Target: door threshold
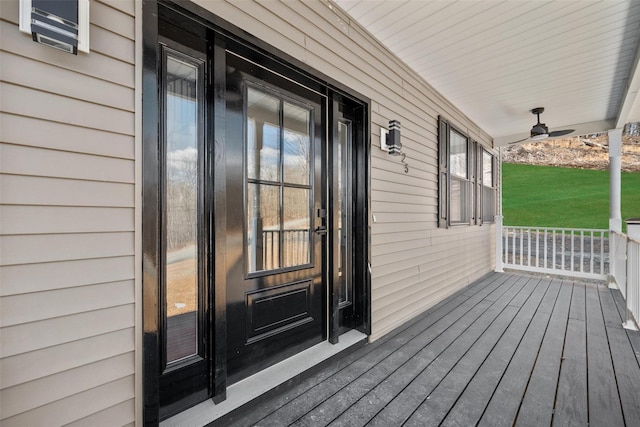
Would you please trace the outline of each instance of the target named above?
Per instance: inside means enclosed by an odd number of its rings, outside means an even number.
[[[300,382],[302,378],[297,381],[290,381],[294,378],[308,372],[335,357],[342,352],[358,345],[366,342],[367,335],[355,330],[351,330],[339,336],[339,343],[331,345],[327,340],[238,382],[227,388],[227,397],[225,401],[216,404],[210,399],[173,416],[160,423],[160,427],[185,427],[189,426],[200,427],[213,422],[229,414],[233,411],[252,402],[262,396],[283,386],[291,387]]]

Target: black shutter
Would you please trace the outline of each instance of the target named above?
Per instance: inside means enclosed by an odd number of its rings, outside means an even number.
[[[449,224],[448,222],[449,216],[449,205],[448,201],[449,177],[448,169],[449,161],[449,123],[440,116],[439,115],[438,124],[438,154],[439,158],[438,177],[438,227],[443,228],[447,228]]]
[[[492,154],[492,181],[491,186],[493,189],[494,198],[493,196],[493,206],[491,212],[491,216],[490,220],[493,222],[495,221],[495,217],[497,214],[497,208],[499,200],[498,195],[499,195],[498,188],[498,176],[499,168],[498,170],[499,164],[498,157]]]
[[[476,179],[474,183],[474,189],[476,197],[475,209],[476,215],[476,225],[482,225],[484,220],[483,206],[484,202],[483,192],[484,167],[483,163],[484,159],[484,150],[482,146],[476,142],[475,144],[476,148],[474,151],[475,157]]]

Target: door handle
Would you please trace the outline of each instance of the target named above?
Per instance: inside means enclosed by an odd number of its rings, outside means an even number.
[[[322,225],[318,226],[315,230],[316,233],[320,235],[326,235],[328,231],[326,225],[327,212],[326,209],[322,208],[317,210],[317,217],[320,218],[321,222]]]
[[[321,227],[317,227],[315,230],[316,233],[322,235],[326,235],[328,231],[326,227],[324,226],[319,226]]]

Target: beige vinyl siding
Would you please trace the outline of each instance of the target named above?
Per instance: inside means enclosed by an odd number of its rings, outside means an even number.
[[[0,94],[0,284],[0,422],[3,426],[102,425],[128,425],[134,421],[135,266],[134,251],[135,176],[134,155],[134,1],[91,1],[90,54],[74,56],[32,42],[29,36],[18,32],[18,0],[0,1]]]
[[[370,98],[372,102],[371,133],[372,154],[371,163],[371,214],[372,257],[372,336],[374,340],[494,268],[494,225],[460,226],[444,229],[437,228],[438,187],[437,162],[437,116],[442,115],[490,150],[492,139],[453,105],[432,88],[332,3],[324,0],[308,2],[279,2],[261,0],[241,2],[195,2],[326,75]],[[380,126],[387,127],[391,118],[402,122],[402,143],[410,171],[406,175],[399,158],[390,156],[379,149]]]

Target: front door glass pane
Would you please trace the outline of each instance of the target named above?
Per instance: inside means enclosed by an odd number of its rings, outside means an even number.
[[[198,331],[198,250],[197,235],[198,219],[198,146],[199,83],[198,67],[194,64],[169,56],[167,58],[165,88],[166,134],[165,151],[166,159],[164,180],[165,184],[165,243],[166,251],[165,274],[167,327],[166,348],[167,362],[170,363],[194,355],[198,353],[197,337]]]
[[[265,181],[279,181],[280,147],[280,99],[249,86],[247,93],[247,173],[248,179],[255,179]]]
[[[284,130],[283,147],[284,183],[308,185],[310,181],[310,159],[309,161],[310,149],[310,113],[309,108],[302,107],[284,102],[284,109],[283,120]]]
[[[247,256],[249,264],[249,271],[253,272],[280,268],[280,187],[276,185],[250,183],[247,188]]]
[[[310,264],[310,228],[311,224],[309,204],[311,195],[309,189],[284,187],[284,201],[283,205],[284,223],[283,245],[284,253],[284,267],[290,267],[298,265]]]

